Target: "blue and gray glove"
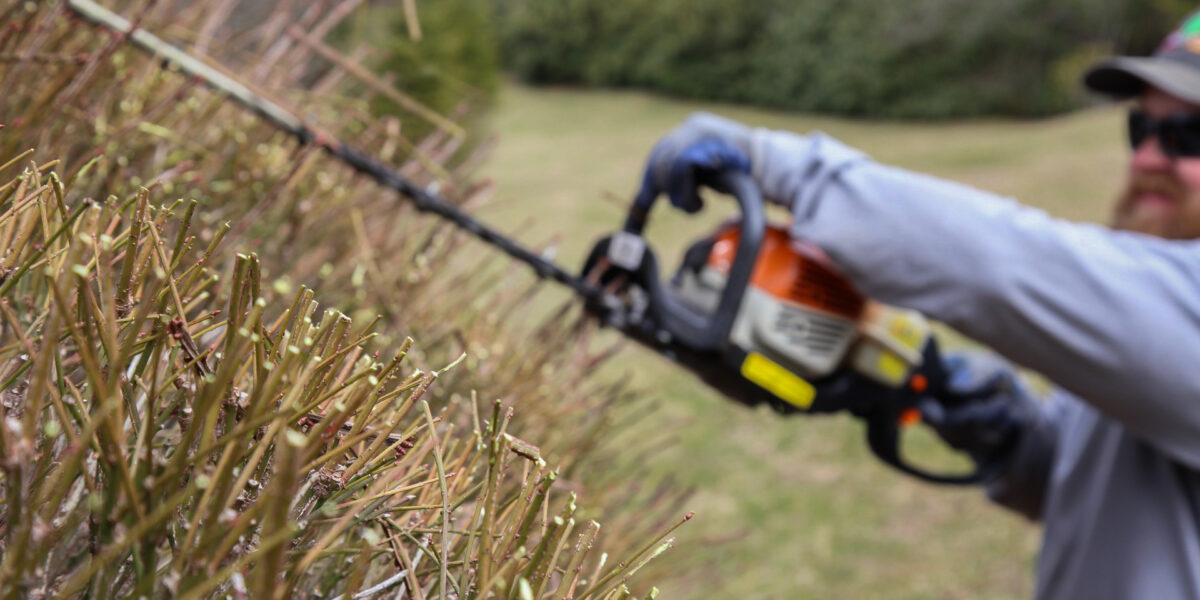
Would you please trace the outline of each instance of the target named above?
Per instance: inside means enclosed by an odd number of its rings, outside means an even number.
[[[644,208],[649,206],[659,194],[666,193],[672,205],[689,213],[699,212],[703,205],[697,189],[697,176],[699,171],[709,170],[714,171],[730,169],[749,173],[751,130],[741,124],[706,113],[696,113],[661,139],[650,154],[640,189],[635,200],[637,205]]]
[[[819,195],[826,183],[844,167],[866,158],[862,153],[818,132],[803,135],[790,132],[755,128],[713,114],[695,113],[660,140],[651,153],[643,180],[635,204],[645,211],[659,194],[666,193],[673,205],[691,213],[702,209],[702,202],[696,191],[697,173],[704,170],[734,169],[751,173],[766,201],[797,209]]]
[[[924,423],[930,426],[951,447],[967,453],[978,464],[1006,460],[1004,455],[1012,452],[1025,415],[1029,412],[1034,401],[1006,362],[991,354],[972,352],[946,355],[942,362],[947,374],[946,386],[951,393],[965,400],[954,404],[948,404],[927,398],[918,405]]]

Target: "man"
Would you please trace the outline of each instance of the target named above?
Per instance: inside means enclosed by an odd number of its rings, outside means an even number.
[[[986,435],[988,427],[1016,428],[1006,468],[987,487],[991,499],[1046,524],[1038,566],[1038,598],[1200,598],[1200,242],[1188,241],[1200,236],[1200,13],[1195,13],[1150,58],[1115,58],[1092,69],[1084,80],[1092,90],[1135,101],[1129,120],[1131,148],[1128,183],[1115,208],[1113,229],[1056,220],[1039,211],[972,188],[884,166],[826,136],[756,130],[710,115],[695,115],[661,141],[652,155],[642,194],[668,193],[674,205],[693,212],[701,207],[691,177],[696,168],[748,168],[768,200],[792,207],[794,236],[818,244],[865,294],[881,301],[918,310],[982,342],[1009,359],[1044,374],[1062,388],[1047,402],[1035,402],[1015,391],[933,419],[951,445],[976,453],[995,449],[997,436]],[[979,406],[1002,407],[1001,418]]]

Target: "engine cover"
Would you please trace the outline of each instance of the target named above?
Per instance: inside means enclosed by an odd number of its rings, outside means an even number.
[[[931,327],[921,314],[865,299],[831,264],[817,248],[792,240],[782,227],[768,226],[750,281],[730,333],[730,343],[745,352],[761,354],[790,372],[806,379],[820,379],[845,366],[890,387],[901,386],[922,359],[922,350],[931,333]],[[673,281],[677,296],[700,310],[713,312],[725,286],[739,238],[738,223],[725,225],[711,237],[692,248]]]
[[[791,372],[806,378],[818,378],[831,374],[843,361],[857,337],[857,325],[866,301],[842,277],[826,265],[816,250],[793,241],[781,227],[769,226],[750,281],[733,326],[729,342],[746,351],[760,353],[781,365]],[[724,287],[739,239],[739,227],[734,224],[722,227],[705,245],[694,250],[674,280],[677,295],[700,309],[712,311]],[[704,249],[708,250],[703,262],[697,260]]]

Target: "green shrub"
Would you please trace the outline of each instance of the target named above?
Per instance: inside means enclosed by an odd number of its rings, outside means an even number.
[[[341,46],[363,43],[369,44],[373,51],[366,64],[373,70],[389,78],[395,87],[440,113],[450,113],[465,99],[485,104],[491,101],[499,83],[499,52],[497,34],[488,0],[419,0],[417,4],[420,39],[409,37],[406,14],[399,2],[373,6],[361,11],[333,36]],[[385,98],[378,98],[371,106],[376,115],[403,113],[402,107]]]
[[[1074,107],[1083,99],[1077,79],[1086,65],[1076,59],[1084,48],[1145,50],[1163,35],[1185,8],[1172,0],[1151,4],[1089,0],[978,2],[967,0],[926,0],[898,3],[852,0],[841,2],[762,0],[673,0],[612,3],[599,0],[496,0],[506,63],[521,77],[532,82],[642,87],[679,96],[740,102],[798,110],[876,117],[927,118],[985,114],[1044,115]]]

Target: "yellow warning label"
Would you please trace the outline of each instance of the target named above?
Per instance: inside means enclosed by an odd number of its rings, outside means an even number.
[[[879,374],[883,376],[889,382],[897,385],[903,381],[909,370],[909,366],[901,357],[894,353],[886,351],[882,351],[877,363]]]
[[[815,388],[809,383],[780,365],[760,354],[751,352],[747,356],[741,368],[742,376],[762,387],[786,402],[804,410],[808,409],[815,398],[816,392]]]

